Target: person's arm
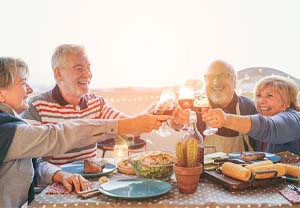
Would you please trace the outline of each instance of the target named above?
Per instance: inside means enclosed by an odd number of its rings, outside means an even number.
[[[67,191],[72,192],[74,189],[77,194],[80,191],[84,191],[90,188],[88,181],[85,178],[78,174],[74,174],[63,171],[61,168],[48,162],[41,160],[43,159],[38,159],[37,164],[36,171],[37,173],[38,185],[45,185],[53,183],[58,183],[62,184]]]
[[[49,184],[53,182],[53,176],[56,172],[61,171],[61,168],[58,166],[52,164],[48,162],[43,160],[42,158],[38,158],[37,161],[36,171],[37,175],[38,183],[40,185]]]
[[[250,129],[251,129],[251,120],[249,116],[245,116],[230,114],[225,114],[225,119],[223,127],[231,129],[245,134],[249,133]]]
[[[249,116],[244,116],[232,114],[226,114],[223,110],[218,108],[219,109],[211,109],[206,113],[203,114],[203,120],[207,122],[211,127],[218,128],[224,127],[243,133],[247,134],[250,131],[251,127],[251,120]]]
[[[170,116],[137,116],[139,117],[119,120],[108,119],[110,120],[93,119],[85,120],[71,120],[54,125],[33,126],[26,124],[20,124],[17,128],[13,140],[5,158],[6,161],[23,158],[33,158],[56,155],[64,153],[73,148],[78,147],[78,148],[99,142],[117,135],[118,134],[133,134],[137,135],[144,132],[148,132],[154,129],[158,129],[164,119],[165,121]]]
[[[300,123],[300,118],[299,113],[294,110],[287,110],[289,111],[282,112],[270,117],[266,117],[259,114],[249,116],[251,117],[252,127],[249,133],[250,136],[257,140],[271,144],[283,144],[291,142],[299,139],[299,135],[297,129],[299,129]]]
[[[213,109],[204,115],[204,119],[208,121],[210,126],[219,128],[224,127],[232,129],[240,132],[249,134],[252,138],[259,141],[268,143],[273,144],[282,144],[290,142],[298,139],[298,133],[294,130],[299,128],[300,124],[300,120],[298,112],[288,111],[279,113],[273,116],[269,117],[264,116],[259,114],[246,116],[242,116],[224,113],[221,109]]]

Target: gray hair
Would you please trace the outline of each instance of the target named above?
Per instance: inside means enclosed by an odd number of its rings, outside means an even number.
[[[82,45],[72,44],[64,44],[62,45],[61,45],[56,48],[51,60],[52,67],[53,71],[56,67],[63,67],[64,63],[65,65],[66,59],[68,54],[76,54],[85,53],[85,49]]]
[[[17,58],[7,57],[0,57],[0,88],[6,88],[13,84],[18,74],[23,77],[27,77],[29,73],[29,69],[27,64],[22,60]]]
[[[300,110],[298,103],[297,96],[298,98],[298,89],[297,85],[294,80],[284,77],[276,75],[272,75],[266,77],[262,79],[256,84],[255,91],[255,95],[262,91],[265,87],[269,87],[273,88],[274,91],[278,92],[282,99],[286,104],[288,106],[298,111]],[[256,95],[255,98],[256,100]]]

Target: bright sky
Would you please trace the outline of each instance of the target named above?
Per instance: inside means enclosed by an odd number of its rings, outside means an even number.
[[[29,64],[31,71],[29,82],[33,87],[52,86],[54,82],[50,62],[51,56],[56,46],[63,43],[76,43],[83,44],[87,49],[92,66],[93,75],[92,88],[137,86],[163,86],[175,84],[182,84],[188,79],[202,78],[204,70],[210,62],[216,59],[222,59],[228,61],[238,70],[255,66],[264,66],[279,69],[300,79],[300,64],[299,60],[300,38],[300,0],[165,0],[18,0],[1,1],[1,10],[0,14],[1,24],[0,40],[1,56],[13,56],[22,58]]]

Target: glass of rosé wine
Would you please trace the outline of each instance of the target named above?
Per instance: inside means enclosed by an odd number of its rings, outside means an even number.
[[[180,87],[178,95],[178,103],[181,108],[189,111],[193,107],[194,93],[194,89],[190,86],[184,86]],[[180,129],[184,131],[188,129],[189,128],[185,125]]]
[[[194,100],[193,106],[196,111],[196,112],[200,113],[204,113],[206,112],[210,109],[210,105],[208,97],[206,95],[203,95],[196,97]],[[209,126],[207,122],[206,123],[207,128],[203,131],[203,133],[206,137],[207,136],[214,134],[218,131],[218,128],[213,128]]]
[[[173,113],[176,107],[176,94],[173,92],[169,90],[165,90],[161,93],[160,98],[160,99],[156,105],[153,110],[153,114],[156,115],[173,115]],[[163,137],[166,137],[171,135],[171,133],[166,127],[166,123],[165,121],[156,133]]]

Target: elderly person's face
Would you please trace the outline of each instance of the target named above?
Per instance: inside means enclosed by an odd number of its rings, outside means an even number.
[[[265,116],[272,116],[278,113],[282,112],[288,107],[278,92],[274,91],[273,87],[267,86],[263,88],[260,91],[256,92],[256,96],[255,100],[257,111],[261,114]]]
[[[77,54],[73,54],[69,53],[67,56],[66,61],[63,67],[55,71],[56,75],[60,89],[64,95],[71,97],[75,97],[79,98],[85,94],[89,92],[89,86],[91,79],[92,75],[90,69],[90,63],[87,56],[83,53]]]
[[[8,105],[14,109],[17,113],[20,113],[28,108],[28,95],[33,91],[31,87],[27,84],[26,79],[25,77],[20,75],[21,74],[17,74],[15,81],[15,82],[8,87],[4,89],[0,88],[0,101]]]
[[[206,73],[205,79],[206,83],[206,93],[212,104],[221,107],[226,107],[231,101],[233,97],[235,88],[235,76],[232,71],[232,70],[228,68],[225,64],[217,62],[211,65],[208,69]]]

